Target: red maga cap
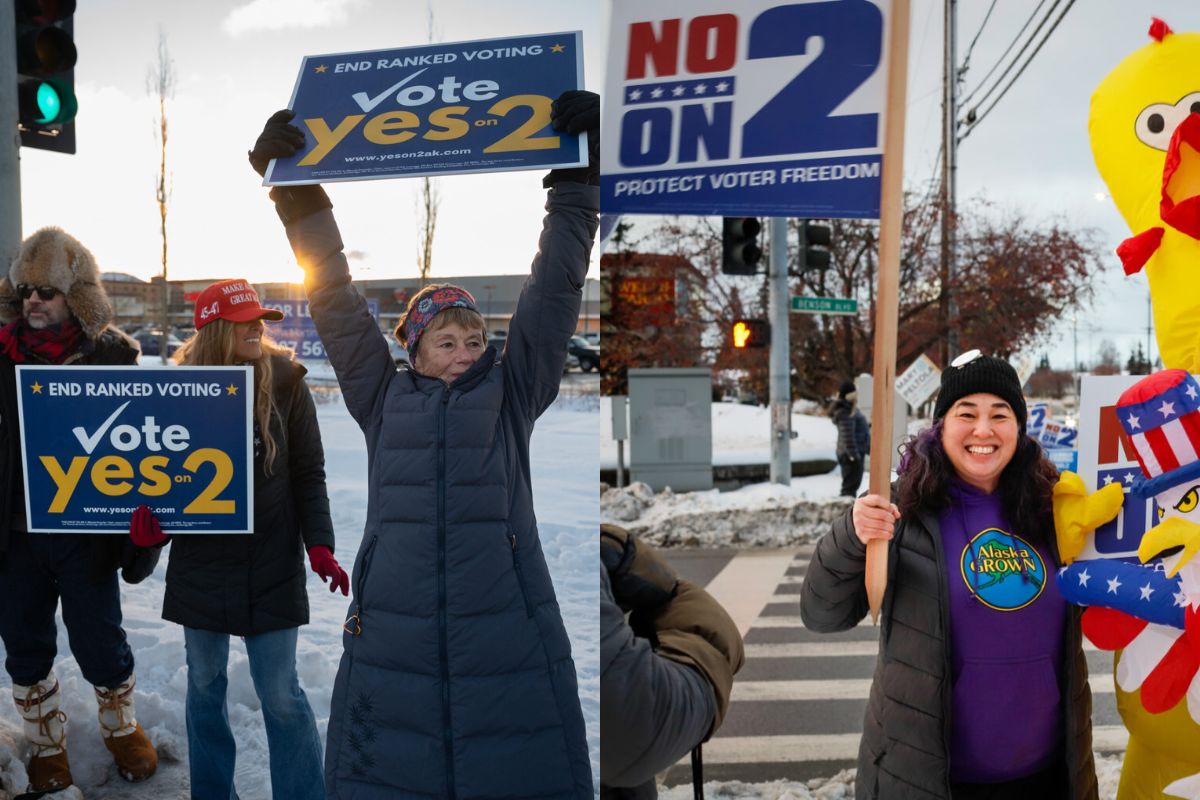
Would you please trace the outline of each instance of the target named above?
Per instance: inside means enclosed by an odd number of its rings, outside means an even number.
[[[260,303],[259,296],[249,283],[242,279],[233,279],[212,284],[202,291],[196,301],[194,313],[194,327],[198,330],[219,318],[234,322],[247,322],[259,319],[278,321],[284,317],[280,310],[264,308]]]

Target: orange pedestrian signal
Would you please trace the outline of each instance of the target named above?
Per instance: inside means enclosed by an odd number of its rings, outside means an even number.
[[[768,346],[770,341],[770,327],[766,320],[756,319],[739,319],[734,322],[732,329],[732,341],[735,349],[759,348]]]

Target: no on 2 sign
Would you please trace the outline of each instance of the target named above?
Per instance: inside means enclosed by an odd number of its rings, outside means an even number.
[[[883,93],[883,47],[886,3],[857,0],[781,4],[777,2],[660,2],[618,2],[614,10],[606,99],[602,186],[605,208],[625,212],[736,213],[809,216],[878,217]]]

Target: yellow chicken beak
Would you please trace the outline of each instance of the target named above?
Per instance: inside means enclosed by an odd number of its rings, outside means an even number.
[[[1178,546],[1183,546],[1183,550],[1178,559],[1167,574],[1168,579],[1175,577],[1181,567],[1189,561],[1200,549],[1200,525],[1182,517],[1171,517],[1146,532],[1142,538],[1138,550],[1139,560],[1145,563],[1156,557],[1165,550]]]

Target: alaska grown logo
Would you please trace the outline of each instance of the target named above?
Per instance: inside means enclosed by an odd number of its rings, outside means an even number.
[[[962,576],[969,590],[990,608],[1002,611],[1016,611],[1035,601],[1043,590],[1046,582],[1046,569],[1042,558],[1035,548],[1023,539],[996,528],[988,528],[976,535],[964,549],[960,561]]]

